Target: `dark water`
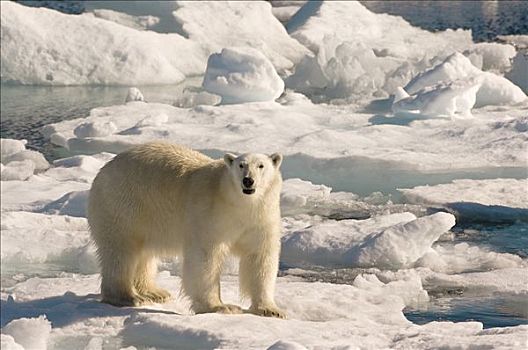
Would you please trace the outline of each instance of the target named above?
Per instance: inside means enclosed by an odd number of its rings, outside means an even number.
[[[489,295],[481,296],[464,295],[464,291],[452,291],[444,293],[452,296],[435,296],[436,291],[431,291],[431,299],[430,303],[418,309],[404,309],[405,316],[411,321],[418,324],[422,324],[433,321],[450,321],[454,322],[471,321],[483,322],[484,328],[514,326],[528,323],[528,294],[524,293],[518,295],[510,294]],[[472,225],[456,226],[451,230],[455,234],[454,243],[466,242],[470,244],[488,248],[490,251],[514,254],[528,259],[528,223],[515,223],[508,225]]]
[[[415,26],[432,31],[461,28],[472,30],[473,40],[477,42],[493,40],[497,35],[511,35],[528,34],[528,1],[362,1],[362,4],[372,11],[378,13],[386,13],[400,16]]]
[[[88,116],[92,108],[110,106],[124,103],[129,87],[109,86],[72,86],[68,87],[46,86],[19,86],[2,84],[0,90],[0,134],[2,138],[24,139],[28,140],[28,148],[40,151],[50,160],[56,158],[54,147],[48,141],[44,139],[40,132],[41,127],[48,124]],[[140,88],[147,102],[156,102],[172,104],[182,93],[185,88],[200,85],[201,79],[192,78],[178,85],[162,86],[146,86]]]
[[[405,317],[416,324],[423,324],[434,321],[450,321],[454,322],[473,321],[477,321],[483,323],[484,328],[516,326],[519,325],[528,324],[528,295],[524,294],[520,295],[506,295],[486,297],[442,298],[433,298],[425,310],[414,310],[410,309],[404,310]]]

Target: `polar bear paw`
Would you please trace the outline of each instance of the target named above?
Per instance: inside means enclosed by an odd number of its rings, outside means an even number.
[[[171,294],[167,290],[160,288],[156,287],[152,287],[144,291],[139,292],[144,299],[153,303],[163,303],[167,301],[171,298]]]
[[[259,316],[272,317],[280,318],[282,319],[286,319],[287,317],[285,312],[278,308],[274,306],[259,306],[257,307],[252,307],[248,310],[252,313]]]
[[[209,307],[207,308],[197,308],[196,314],[209,313],[233,314],[242,314],[243,312],[242,308],[239,306],[231,304],[221,304],[221,305]]]

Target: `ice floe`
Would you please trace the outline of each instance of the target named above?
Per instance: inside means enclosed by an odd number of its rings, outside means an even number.
[[[361,344],[368,348],[412,348],[423,349],[432,342],[437,346],[465,346],[471,344],[495,344],[506,347],[520,346],[526,339],[526,326],[484,330],[480,322],[434,322],[421,326],[413,324],[405,319],[401,310],[408,304],[427,301],[427,296],[418,277],[412,274],[399,281],[382,282],[374,275],[365,274],[357,277],[353,285],[341,285],[303,282],[290,278],[279,278],[277,289],[277,302],[288,311],[289,321],[257,317],[250,315],[204,315],[190,316],[185,309],[185,303],[178,299],[167,304],[147,308],[119,309],[97,302],[98,276],[75,276],[44,279],[32,278],[10,289],[10,294],[15,295],[15,299],[6,299],[8,294],[4,293],[2,297],[2,318],[5,323],[21,317],[34,318],[44,313],[55,327],[48,341],[51,349],[73,343],[82,348],[97,338],[112,343],[116,347],[124,346],[169,348],[174,344],[186,344],[188,348],[268,348],[279,341],[297,343],[307,347],[339,348]],[[222,284],[225,299],[230,302],[238,302],[236,280],[224,277]],[[181,286],[179,278],[160,273],[157,281],[164,287],[177,292]],[[92,319],[98,314],[100,322]],[[224,326],[227,321],[230,325],[229,330]]]
[[[528,221],[528,179],[502,179],[479,180],[459,179],[447,184],[441,184],[433,186],[420,186],[410,189],[400,189],[406,201],[411,203],[441,206],[448,208],[464,221],[485,222],[503,222]]]
[[[222,48],[246,46],[259,50],[269,59],[278,71],[282,73],[286,70],[291,68],[305,55],[310,52],[294,39],[290,37],[280,22],[273,16],[270,3],[262,1],[247,1],[241,2],[235,1],[227,2],[179,1],[173,15],[182,28],[182,34],[194,41],[202,44],[209,53],[219,52]]]
[[[432,170],[449,170],[485,167],[525,167],[526,137],[524,129],[526,116],[521,108],[486,110],[482,112],[473,112],[475,120],[422,120],[418,118],[402,121],[398,119],[357,112],[353,107],[313,104],[305,99],[297,98],[295,93],[287,92],[281,103],[267,102],[213,106],[200,105],[189,109],[179,108],[164,104],[135,102],[127,104],[93,109],[88,117],[47,125],[42,131],[53,143],[67,148],[74,153],[120,152],[135,144],[156,140],[165,140],[183,144],[197,149],[242,152],[252,151],[273,153],[280,150],[287,156],[283,170],[288,174],[293,166],[297,174],[301,167],[306,167],[302,171],[308,174],[318,168],[325,168],[325,180],[335,176],[342,181],[349,180],[338,173],[345,167],[353,171],[360,161],[366,167],[378,167],[389,164],[393,172],[405,169]],[[102,137],[77,138],[72,131],[83,123],[101,123],[111,122],[118,128],[113,134]],[[168,120],[160,125],[138,125],[139,121],[165,114]],[[367,176],[372,178],[377,175],[370,172]],[[321,171],[315,171],[314,177]]]
[[[161,83],[172,84],[180,82],[188,75],[203,73],[207,56],[200,45],[176,33],[163,35],[150,31],[138,30],[96,17],[69,15],[44,8],[31,8],[12,2],[2,2],[1,25],[2,31],[1,76],[2,82],[27,84],[62,85],[97,84],[128,85]],[[91,45],[85,45],[87,38],[98,38],[91,41]]]

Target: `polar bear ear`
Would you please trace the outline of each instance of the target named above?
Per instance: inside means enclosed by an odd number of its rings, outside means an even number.
[[[273,163],[274,167],[278,169],[282,163],[283,157],[282,155],[278,153],[275,153],[270,156],[270,157]]]
[[[227,153],[224,156],[224,162],[229,166],[231,166],[236,158],[235,154]]]

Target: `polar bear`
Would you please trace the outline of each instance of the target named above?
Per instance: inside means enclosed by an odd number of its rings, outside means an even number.
[[[135,147],[118,155],[101,169],[93,183],[89,194],[88,219],[92,237],[96,245],[102,274],[101,289],[103,301],[118,306],[135,306],[151,302],[164,302],[171,296],[168,292],[156,286],[153,280],[157,268],[156,257],[179,255],[182,259],[182,276],[183,290],[190,299],[194,313],[218,312],[223,313],[242,313],[240,306],[223,304],[220,295],[220,275],[225,256],[230,253],[240,257],[239,277],[241,293],[251,299],[250,312],[259,315],[285,318],[285,314],[275,304],[274,291],[279,262],[281,225],[279,201],[282,181],[279,169],[282,161],[282,155],[245,154],[240,156],[226,153],[223,160],[215,160],[185,147],[163,143],[150,143]]]

